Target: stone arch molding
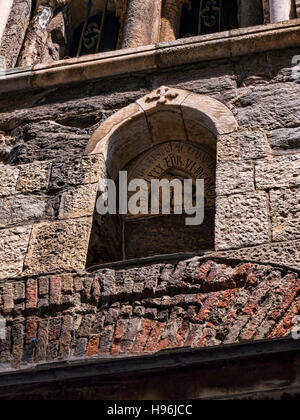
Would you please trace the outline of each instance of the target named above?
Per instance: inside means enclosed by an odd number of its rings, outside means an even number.
[[[114,180],[117,176],[119,171],[137,156],[157,145],[169,141],[188,141],[201,144],[215,153],[217,136],[231,133],[237,130],[238,124],[232,112],[223,104],[217,100],[205,95],[197,94],[184,90],[171,88],[163,86],[119,111],[109,118],[97,129],[87,145],[86,154],[102,154],[105,158],[108,174]]]

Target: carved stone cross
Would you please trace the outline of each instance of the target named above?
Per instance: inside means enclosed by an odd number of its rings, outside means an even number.
[[[157,104],[162,105],[166,104],[167,102],[177,98],[180,95],[176,92],[172,92],[168,87],[162,86],[152,95],[150,95],[146,98],[146,102],[149,103],[153,102],[157,102]]]

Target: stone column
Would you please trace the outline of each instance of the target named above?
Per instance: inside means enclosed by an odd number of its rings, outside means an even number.
[[[0,0],[0,20],[2,23],[0,41],[0,56],[4,57],[7,68],[11,68],[15,67],[24,39],[28,25],[30,20],[32,4],[32,0],[13,0],[10,8],[9,5],[11,0]],[[4,10],[2,8],[5,3]]]
[[[258,25],[263,24],[264,20],[263,16],[263,12],[261,0],[240,0],[239,3],[239,25],[241,28],[246,27],[254,26]]]
[[[181,14],[183,5],[187,0],[165,0],[162,11],[161,29],[160,38],[160,42],[166,42],[175,40],[179,37]]]
[[[270,0],[270,17],[271,23],[281,22],[284,21],[290,20],[290,19],[295,17],[294,10],[294,0]]]
[[[14,0],[0,0],[0,8],[1,12],[0,19],[0,42],[6,26],[9,16],[12,7],[13,1]]]
[[[67,42],[66,41],[65,18],[62,10],[54,17],[54,13],[57,8],[65,6],[69,0],[38,0],[36,9],[32,20],[27,31],[26,36],[18,61],[18,67],[31,66],[43,63],[47,63],[61,59],[64,54],[63,50],[66,46]],[[59,41],[54,38],[59,36]]]
[[[262,0],[263,12],[264,18],[264,22],[265,24],[269,24],[270,22],[270,0]]]
[[[299,18],[300,18],[300,0],[295,0],[296,6],[296,17]]]
[[[126,13],[122,37],[121,48],[132,48],[159,42],[159,33],[161,9],[162,0],[128,0],[127,12]]]

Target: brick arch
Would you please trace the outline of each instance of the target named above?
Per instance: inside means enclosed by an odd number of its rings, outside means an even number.
[[[112,178],[115,178],[120,169],[124,167],[138,155],[150,149],[155,145],[168,141],[187,141],[199,143],[215,152],[217,137],[221,135],[228,134],[236,130],[238,126],[236,119],[230,110],[223,104],[217,100],[208,96],[193,93],[185,90],[169,88],[163,86],[119,111],[104,122],[95,132],[88,144],[85,154],[103,154],[106,161],[108,172]]]

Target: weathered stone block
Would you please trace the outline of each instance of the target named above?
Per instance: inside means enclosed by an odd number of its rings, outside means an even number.
[[[47,278],[40,278],[39,281],[39,296],[41,297],[45,297],[49,295],[49,279]]]
[[[47,202],[47,198],[43,197],[33,197],[22,195],[18,196],[8,197],[0,199],[0,227],[3,227],[14,224],[42,219],[46,217],[46,213],[48,206]],[[53,214],[53,208],[52,211]]]
[[[8,277],[15,277],[19,276],[22,272],[23,264],[29,241],[30,234],[31,230],[31,226],[26,226],[22,227],[18,227],[9,229],[1,230],[0,233],[0,280]]]
[[[82,186],[68,191],[63,193],[61,199],[61,203],[59,213],[59,219],[68,218],[72,218],[88,216],[94,215],[93,214],[95,206],[97,188],[98,184],[90,184],[92,185]]]
[[[50,173],[51,164],[47,163],[38,163],[40,162],[32,164],[24,165],[19,167],[20,171],[17,186],[17,190],[23,193],[46,190],[48,186]]]
[[[147,113],[147,120],[149,124],[150,130],[152,137],[154,143],[162,143],[162,137],[164,141],[171,140],[186,140],[186,133],[183,118],[179,106],[178,109],[162,110],[156,109]],[[169,122],[172,121],[172,124]]]
[[[213,256],[225,258],[239,259],[245,261],[249,261],[261,263],[266,263],[279,264],[295,268],[300,269],[300,240],[295,241],[291,241],[278,243],[272,243],[246,248],[231,251],[221,252],[215,253]]]
[[[65,274],[67,275],[62,276],[62,286],[64,293],[72,293],[73,289],[73,283],[74,283],[72,275],[71,275]]]
[[[259,131],[247,131],[243,132],[239,131],[239,132],[228,135],[223,135],[218,137],[217,155],[217,159],[219,163],[242,159],[255,159],[262,158],[267,156],[267,147],[265,138],[263,132]]]
[[[278,241],[291,240],[300,238],[300,188],[292,189],[276,190],[270,191],[270,204],[272,224],[272,230],[273,240]]]
[[[3,300],[3,310],[5,314],[11,313],[14,308],[14,301],[13,288],[13,284],[11,283],[7,283],[4,285]]]
[[[265,193],[261,192],[255,192],[251,194],[238,194],[225,197],[218,197],[216,203],[216,249],[219,250],[244,247],[263,243],[269,241],[269,230],[267,206],[267,201]]]
[[[91,218],[81,218],[81,219],[62,221],[51,223],[42,223],[34,226],[26,258],[24,269],[26,274],[34,274],[43,273],[66,270],[72,270],[83,269],[85,266],[86,256],[90,232],[91,222]]]
[[[107,177],[103,171],[105,167],[104,160],[102,155],[94,155],[90,156],[86,156],[81,159],[70,160],[65,162],[54,163],[52,168],[52,172],[50,182],[50,188],[55,189],[59,189],[72,186],[97,183],[101,177]]]
[[[262,127],[270,130],[285,127],[297,126],[300,119],[300,85],[292,82],[274,84],[270,89],[270,84],[263,84],[255,86],[255,89],[247,88],[240,89],[238,97],[234,104],[238,108],[236,109],[238,122],[241,126],[253,128]]]
[[[0,161],[1,163],[4,159],[6,152],[10,149],[7,149],[11,146],[12,142],[12,137],[5,135],[5,133],[0,132]],[[1,55],[0,58],[1,60]]]
[[[254,191],[254,173],[252,161],[239,160],[234,162],[226,163],[219,163],[217,166],[216,189],[216,195],[226,195],[238,193]]]
[[[15,130],[15,141],[20,143],[13,149],[7,158],[10,163],[21,164],[33,163],[35,161],[47,161],[59,158],[65,160],[82,156],[87,143],[90,137],[90,133],[87,133],[87,130],[74,127],[69,127],[63,126],[52,121],[44,121],[40,122],[31,122]]]
[[[133,103],[120,110],[112,115],[101,124],[92,137],[89,142],[86,149],[86,154],[97,154],[102,152],[99,149],[99,142],[118,128],[123,124],[126,119],[130,119],[142,115],[142,111],[140,107],[137,103]]]
[[[0,107],[2,112],[0,123],[0,130],[11,130],[29,123],[30,122],[37,122],[41,126],[40,130],[47,131],[48,122],[41,127],[42,121],[55,121],[63,125],[66,133],[66,126],[74,126],[74,131],[79,127],[89,127],[84,129],[77,129],[77,132],[84,134],[88,133],[90,138],[95,130],[94,125],[104,121],[111,114],[112,110],[119,109],[128,105],[149,92],[145,87],[145,77],[135,75],[134,77],[125,77],[118,80],[116,89],[116,83],[114,79],[106,80],[105,85],[102,80],[93,81],[89,83],[80,83],[77,85],[73,85],[72,89],[58,89],[54,91],[43,90],[42,93],[34,91],[30,91],[26,92],[26,97],[20,93],[22,104],[26,104],[22,111],[13,106],[9,110],[7,107],[7,98],[0,98]],[[76,141],[71,143],[69,139],[61,142],[60,154],[62,153],[67,158],[74,154],[81,155],[87,142],[86,139],[78,142],[78,136]],[[45,154],[46,160],[50,159],[49,155]],[[55,144],[56,154],[58,149],[57,144]],[[17,98],[14,95],[13,104]],[[21,156],[17,160],[23,160]],[[51,144],[51,151],[54,144]],[[34,107],[30,106],[34,103]]]
[[[268,136],[274,155],[275,154],[281,155],[285,153],[290,153],[294,151],[297,152],[300,150],[300,127],[296,128],[285,128],[269,131]]]
[[[153,77],[152,88],[163,85],[168,86],[175,86],[179,88],[204,95],[210,95],[216,99],[224,103],[234,98],[236,94],[236,78],[234,69],[232,63],[222,60],[222,62],[215,63],[211,62],[209,67],[206,63],[197,63],[197,68],[188,68],[183,71],[180,69],[172,69],[172,72],[164,72],[156,74]]]
[[[293,155],[289,156],[284,156],[271,159],[264,160],[256,162],[255,169],[255,176],[256,184],[257,188],[262,189],[268,189],[286,187],[291,187],[296,186],[300,184],[300,155]]]
[[[219,102],[208,96],[192,94],[185,99],[181,105],[183,116],[186,121],[187,130],[189,134],[189,121],[191,118],[199,121],[213,133],[219,135],[232,133],[236,131],[238,127],[237,122],[230,109]]]
[[[16,282],[14,286],[14,298],[15,302],[20,302],[24,300],[25,298],[25,283],[21,282]]]
[[[19,169],[15,167],[4,165],[0,165],[0,177],[1,181],[0,188],[0,196],[10,195],[15,193],[18,178],[19,174]]]

